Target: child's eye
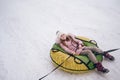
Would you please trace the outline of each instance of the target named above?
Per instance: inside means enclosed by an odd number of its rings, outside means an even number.
[[[69,39],[70,38],[66,38],[67,42]]]

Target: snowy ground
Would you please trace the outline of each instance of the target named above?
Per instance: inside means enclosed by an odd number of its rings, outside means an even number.
[[[49,54],[50,49],[55,41],[56,36],[55,34],[57,30],[68,33],[71,33],[88,37],[97,41],[101,49],[105,50],[120,47],[120,1],[118,0],[0,0],[0,80],[37,80],[55,68],[52,64]],[[73,74],[67,73],[58,69],[50,75],[43,80],[118,80],[120,75],[120,63],[119,59],[120,51],[115,51],[117,52],[111,53],[115,56],[116,60],[114,62],[106,61],[103,62],[104,66],[111,70],[108,74],[102,74],[95,71],[90,72],[83,74]]]

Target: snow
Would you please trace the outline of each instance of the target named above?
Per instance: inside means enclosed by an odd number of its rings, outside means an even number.
[[[96,40],[101,49],[106,50],[114,48],[120,48],[120,42],[119,44],[120,38],[120,1],[118,0],[0,0],[0,80],[37,80],[55,68],[52,63],[49,53],[51,48],[54,43],[56,38],[55,34],[57,30],[67,33],[72,33],[76,35],[80,35]],[[102,74],[96,71],[94,71],[82,74],[73,74],[67,73],[61,70],[57,70],[47,77],[42,80],[94,80],[92,79],[97,80],[97,79],[102,80],[118,80],[119,78],[120,72],[120,67],[119,55],[120,51],[115,51],[117,52],[111,53],[117,59],[113,62],[112,62],[104,60],[103,65],[109,69],[111,71],[107,74]]]

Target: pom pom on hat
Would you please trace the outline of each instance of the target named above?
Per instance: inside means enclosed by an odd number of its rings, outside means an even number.
[[[57,30],[56,35],[60,37],[63,33],[59,31],[58,32]]]
[[[60,38],[62,34],[65,34],[59,31],[56,32],[57,38],[56,42],[59,43],[60,42]]]

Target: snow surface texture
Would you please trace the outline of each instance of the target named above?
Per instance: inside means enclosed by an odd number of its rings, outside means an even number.
[[[101,49],[106,50],[114,48],[119,48],[120,46],[120,0],[0,0],[0,80],[37,80],[55,68],[52,63],[49,53],[52,46],[55,41],[56,37],[56,31],[59,30],[66,33],[72,33],[76,35],[81,35],[96,40]],[[111,71],[107,74],[102,74],[96,71],[94,71],[82,74],[73,74],[67,73],[61,70],[57,70],[47,77],[42,80],[119,80],[120,72],[120,51],[117,51],[113,53],[110,53],[115,56],[116,60],[113,62],[106,60],[103,61],[104,66],[108,68]]]

